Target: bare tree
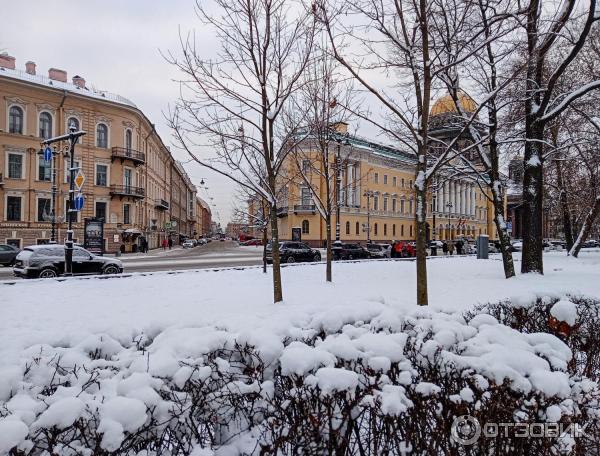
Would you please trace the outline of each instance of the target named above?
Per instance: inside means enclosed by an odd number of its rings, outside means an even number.
[[[343,79],[336,68],[336,63],[323,49],[320,56],[314,59],[307,72],[307,81],[296,98],[297,102],[296,111],[304,114],[305,121],[304,138],[291,156],[298,183],[309,189],[320,217],[324,220],[326,228],[326,281],[332,282],[332,219],[334,213],[342,203],[341,195],[353,190],[350,183],[342,182],[341,176],[348,162],[347,144],[344,144],[344,154],[341,153],[342,143],[347,142],[347,135],[337,130],[336,127],[349,121],[351,116],[350,109],[355,109],[355,98],[351,82]],[[336,240],[340,240],[340,219],[336,218]]]
[[[225,176],[266,201],[269,207],[273,260],[273,296],[276,303],[283,300],[279,254],[277,216],[277,198],[278,178],[287,154],[294,146],[293,130],[282,121],[283,113],[301,82],[301,78],[311,56],[314,32],[313,19],[300,8],[284,0],[215,0],[210,8],[197,1],[197,10],[203,25],[215,31],[219,44],[216,57],[210,60],[204,43],[197,43],[193,34],[181,38],[181,57],[170,54],[168,58],[186,77],[181,83],[181,96],[169,116],[176,143],[200,164]],[[200,150],[202,146],[210,148],[217,155],[213,158],[205,157]]]
[[[593,79],[567,92],[560,92],[557,88],[559,80],[572,69],[572,64],[583,47],[596,21],[600,18],[596,11],[596,0],[591,0],[585,5],[574,0],[565,0],[557,12],[552,3],[539,0],[531,0],[525,10],[526,23],[525,28],[526,33],[525,116],[524,174],[523,187],[523,223],[526,228],[523,235],[522,273],[543,273],[543,178],[546,141],[546,126],[564,112],[571,104],[591,91],[600,87],[600,79]],[[552,67],[548,57],[555,49],[560,56]],[[583,16],[579,16],[577,5],[584,10]]]

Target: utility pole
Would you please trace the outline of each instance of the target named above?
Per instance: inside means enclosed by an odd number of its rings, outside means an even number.
[[[371,190],[367,190],[364,194],[367,198],[367,243],[369,244],[371,243],[370,232],[370,198],[372,194]]]
[[[432,215],[433,219],[432,238],[431,255],[436,257],[437,253],[436,232],[436,223],[437,201],[437,193],[438,185],[436,180],[432,187]]]
[[[50,244],[56,244],[56,207],[57,185],[56,176],[57,178],[56,161],[56,157],[57,153],[56,147],[51,148],[47,146],[48,151],[41,148],[38,153],[46,162],[47,155],[50,155],[51,176],[52,184],[52,195],[50,212],[49,216],[51,223],[51,233]],[[47,220],[46,216],[44,216],[44,220],[48,221]]]
[[[75,145],[79,137],[83,136],[87,133],[83,131],[76,131],[75,127],[72,123],[69,129],[70,133],[45,140],[42,144],[48,146],[55,143],[69,140],[69,153],[70,157],[69,176],[69,196],[67,212],[68,222],[67,239],[65,243],[65,275],[68,276],[72,275],[73,241],[72,214],[77,212],[74,207],[74,187],[75,171],[79,169],[74,166],[74,161]]]

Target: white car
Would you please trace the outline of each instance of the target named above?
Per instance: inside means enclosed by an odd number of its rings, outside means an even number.
[[[511,245],[512,245],[513,249],[518,252],[522,251],[523,247],[523,244],[521,240],[517,240],[519,241],[513,241]]]
[[[183,248],[192,248],[194,247],[194,243],[193,240],[189,239],[185,241],[184,242],[182,245]]]

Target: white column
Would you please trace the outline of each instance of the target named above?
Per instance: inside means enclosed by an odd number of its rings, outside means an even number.
[[[471,207],[472,215],[475,216],[476,214],[476,203],[477,199],[476,196],[476,189],[474,185],[473,184],[472,193],[472,209]]]
[[[441,209],[443,213],[447,213],[448,209],[446,206],[449,200],[449,184],[447,180],[443,185],[443,197],[444,203]]]
[[[457,181],[453,181],[453,213],[456,214],[458,209],[458,188]]]
[[[463,183],[462,190],[462,209],[461,213],[464,214],[468,213],[467,212],[467,183]]]
[[[462,181],[458,181],[458,208],[457,212],[459,215],[463,213],[463,187],[464,185]]]
[[[471,194],[471,186],[472,185],[468,184],[465,190],[466,196],[466,198],[465,209],[466,207],[465,214],[470,215]]]

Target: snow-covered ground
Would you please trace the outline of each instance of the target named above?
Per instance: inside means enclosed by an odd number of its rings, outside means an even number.
[[[264,275],[259,268],[217,271],[210,270],[185,272],[177,274],[161,273],[134,275],[126,278],[21,281],[12,285],[0,285],[0,366],[17,363],[24,348],[41,343],[72,347],[92,333],[106,333],[123,342],[130,342],[133,336],[142,332],[155,334],[170,326],[183,327],[215,326],[237,332],[251,331],[257,333],[282,335],[291,327],[307,326],[316,315],[334,325],[347,318],[365,319],[388,309],[410,312],[415,306],[415,264],[411,261],[374,261],[370,262],[334,264],[334,284],[324,282],[324,264],[294,266],[283,268],[284,303],[272,304],[271,274]],[[536,295],[582,294],[600,297],[600,252],[583,251],[579,259],[567,258],[564,253],[553,252],[545,254],[545,275],[520,275],[510,280],[504,280],[501,259],[479,260],[471,257],[434,259],[428,262],[429,299],[432,310],[448,311],[465,309],[475,304],[510,298],[525,301]]]

